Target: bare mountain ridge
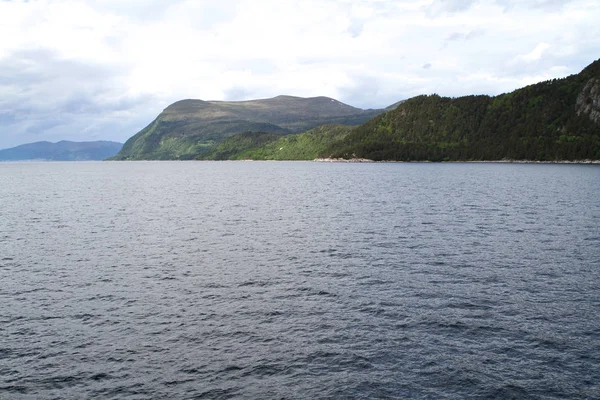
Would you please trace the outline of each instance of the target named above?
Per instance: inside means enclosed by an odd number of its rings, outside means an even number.
[[[209,121],[228,120],[243,120],[258,123],[269,123],[294,132],[302,130],[299,126],[308,121],[366,114],[372,115],[372,110],[364,110],[350,106],[328,97],[320,97],[306,98],[282,95],[273,98],[242,101],[207,101],[190,99],[179,101],[166,108],[163,112],[164,117],[169,120],[196,119]]]
[[[281,95],[273,98],[239,101],[208,101],[189,99],[178,101],[169,106],[165,110],[166,113],[172,113],[187,114],[200,112],[201,113],[207,110],[219,110],[223,113],[232,113],[239,116],[246,115],[250,112],[285,114],[290,114],[300,116],[311,116],[318,115],[322,116],[343,115],[347,115],[362,112],[363,110],[343,103],[331,98],[321,96],[319,97],[305,98],[285,95]]]

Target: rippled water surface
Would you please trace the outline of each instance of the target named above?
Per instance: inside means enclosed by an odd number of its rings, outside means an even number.
[[[600,399],[600,167],[578,165],[454,164],[336,164],[277,162],[109,162],[101,163],[0,163],[0,399],[154,398],[195,399],[501,398]]]

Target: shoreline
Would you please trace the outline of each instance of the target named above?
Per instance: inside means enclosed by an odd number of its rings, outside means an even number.
[[[435,161],[421,160],[409,161],[387,160],[378,161],[362,158],[345,159],[339,158],[317,158],[310,160],[254,160],[250,159],[232,160],[179,160],[175,159],[169,160],[156,160],[152,159],[142,160],[0,160],[0,164],[13,164],[18,163],[23,164],[50,163],[90,163],[97,162],[101,163],[108,162],[201,162],[309,162],[332,163],[434,163],[438,164],[447,163],[487,163],[510,164],[564,164],[587,165],[600,165],[600,160],[561,160],[547,161],[525,160],[467,160]]]
[[[503,163],[526,164],[600,164],[600,160],[592,160],[588,159],[580,160],[560,160],[548,161],[526,160],[463,160],[441,161],[429,161],[425,160],[419,161],[406,161],[386,160],[378,161],[362,158],[342,159],[344,158],[317,158],[311,161],[314,162],[345,163]]]

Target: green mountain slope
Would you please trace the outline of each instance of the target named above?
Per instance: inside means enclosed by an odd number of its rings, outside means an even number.
[[[275,98],[236,102],[185,100],[174,103],[168,107],[148,126],[128,140],[121,151],[114,159],[184,159],[207,158],[215,150],[217,145],[228,137],[244,132],[261,132],[275,134],[286,134],[302,132],[320,125],[333,123],[355,125],[364,123],[384,110],[362,110],[326,97],[304,98],[288,96],[279,96]]]
[[[262,160],[312,160],[329,147],[342,140],[354,127],[344,125],[323,125],[302,133],[283,136],[275,134],[248,132],[232,136],[219,145],[210,158],[218,160],[241,160],[245,159]]]
[[[470,96],[455,98],[446,98],[435,95],[415,97],[399,104],[396,108],[374,118],[347,135],[342,142],[330,145],[322,156],[350,158],[357,157],[378,160],[495,160],[503,159],[562,160],[600,159],[600,60],[596,60],[579,74],[532,85],[500,96]]]

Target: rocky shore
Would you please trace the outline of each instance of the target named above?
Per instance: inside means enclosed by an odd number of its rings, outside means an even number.
[[[312,161],[319,162],[331,162],[352,163],[370,163],[375,162],[374,160],[363,158],[353,158],[349,159],[339,158],[317,158]]]

